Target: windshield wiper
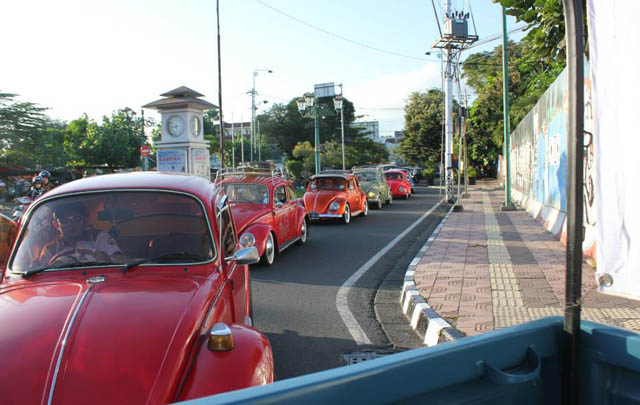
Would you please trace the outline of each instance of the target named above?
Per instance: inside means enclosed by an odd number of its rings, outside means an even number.
[[[68,268],[74,268],[90,266],[113,265],[117,265],[117,263],[110,262],[104,261],[88,261],[84,262],[72,263],[54,266],[45,266],[38,268],[26,271],[19,273],[25,279],[32,275],[49,270],[52,270]]]
[[[132,268],[148,262],[163,262],[177,260],[190,260],[198,262],[206,261],[211,259],[211,258],[195,254],[184,252],[172,252],[155,257],[151,258],[142,259],[128,263],[122,265],[122,271],[125,272]]]

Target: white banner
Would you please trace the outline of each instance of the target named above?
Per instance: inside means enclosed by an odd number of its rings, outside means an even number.
[[[157,155],[157,170],[162,171],[177,172],[186,173],[186,150],[158,150]]]
[[[637,20],[640,15],[640,0],[588,0],[589,50],[593,88],[595,145],[597,236],[597,265],[596,278],[602,292],[636,299],[640,299],[640,144],[638,109],[638,97],[640,93],[639,58],[640,48],[632,44],[640,37],[640,25]],[[585,142],[590,138],[586,135]]]

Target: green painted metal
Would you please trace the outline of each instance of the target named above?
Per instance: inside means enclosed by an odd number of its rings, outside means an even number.
[[[321,169],[320,144],[320,133],[319,129],[320,125],[320,121],[319,114],[317,110],[318,107],[314,106],[314,110],[313,115],[314,119],[315,141],[315,166],[316,174],[320,173]]]
[[[507,208],[512,206],[511,197],[511,179],[510,156],[510,128],[509,105],[509,100],[508,55],[508,40],[506,28],[506,11],[504,7],[502,7],[503,46],[503,56],[502,60],[503,70],[503,118],[504,126],[503,156],[505,156],[506,162],[505,200],[504,204]]]

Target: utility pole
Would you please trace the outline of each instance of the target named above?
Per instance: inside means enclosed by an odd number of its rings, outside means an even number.
[[[232,168],[235,168],[235,145],[234,126],[234,121],[233,112],[232,115],[231,131],[232,143]]]
[[[465,86],[464,102],[464,106],[463,125],[462,131],[464,144],[464,193],[462,194],[462,198],[469,198],[468,189],[469,178],[468,173],[468,164],[467,149],[466,126],[466,121],[468,113],[467,90]]]
[[[261,156],[261,139],[260,124],[259,120],[256,120],[257,126],[257,134],[258,134],[257,138],[258,156],[258,161],[260,162],[262,161]]]
[[[257,71],[253,71],[253,83],[251,93],[252,102],[251,113],[251,126],[250,130],[251,134],[250,136],[251,140],[250,151],[250,161],[253,161],[253,144],[255,128],[255,113],[256,109],[255,102],[255,97],[256,93],[255,88],[255,79],[257,75]]]
[[[220,145],[220,156],[221,168],[224,168],[224,146],[223,123],[222,94],[221,65],[221,57],[220,34],[220,28],[219,5],[219,0],[217,0],[216,3],[217,27],[218,66],[218,82],[219,104],[219,129],[220,133],[219,137]]]
[[[244,148],[244,140],[243,127],[244,121],[243,123],[243,118],[241,115],[241,129],[240,133],[241,145],[241,165],[243,166],[245,165]]]
[[[510,128],[509,105],[509,98],[508,59],[508,41],[506,27],[506,10],[502,6],[503,47],[502,63],[503,71],[503,121],[504,131],[503,154],[506,164],[505,195],[503,210],[513,210],[514,208],[511,201],[511,179],[510,156]]]
[[[452,182],[453,178],[452,164],[453,148],[453,131],[452,108],[452,84],[453,74],[452,70],[453,56],[453,51],[450,46],[445,49],[446,62],[445,67],[445,131],[445,171],[446,169],[445,186],[446,190],[445,195],[445,201],[453,203],[453,186]],[[445,0],[445,15],[449,17],[452,13],[451,6],[451,0]]]

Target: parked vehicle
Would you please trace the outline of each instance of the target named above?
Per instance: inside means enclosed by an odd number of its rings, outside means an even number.
[[[310,220],[333,219],[338,219],[344,224],[350,223],[351,217],[356,215],[368,216],[368,205],[367,198],[360,186],[356,175],[346,172],[336,173],[322,173],[311,177],[307,185],[305,194],[303,198],[305,207]]]
[[[258,249],[262,262],[267,265],[273,264],[275,256],[294,243],[303,244],[307,241],[309,229],[309,222],[303,205],[298,203],[293,183],[285,178],[281,170],[269,171],[261,171],[257,169],[248,169],[244,171],[234,171],[221,174],[221,183],[228,197],[235,224],[240,236],[240,242],[248,246],[254,246]]]
[[[0,287],[0,353],[3,374],[18,377],[0,379],[2,403],[88,403],[95,404],[134,403],[168,403],[273,382],[273,354],[267,338],[251,326],[251,292],[248,265],[259,260],[257,249],[238,240],[227,197],[203,178],[176,174],[144,172],[93,177],[65,184],[47,193],[28,208],[21,223],[6,223],[0,226],[2,247],[15,239],[9,255],[2,257],[3,266]]]
[[[352,168],[353,173],[357,176],[361,187],[367,196],[368,203],[374,207],[379,209],[382,208],[383,204],[391,204],[393,199],[390,188],[386,181],[385,175],[381,168],[372,166],[362,166]]]
[[[385,175],[388,183],[391,189],[392,194],[394,198],[403,198],[408,199],[411,195],[411,186],[408,180],[405,172],[399,169],[385,171]]]

